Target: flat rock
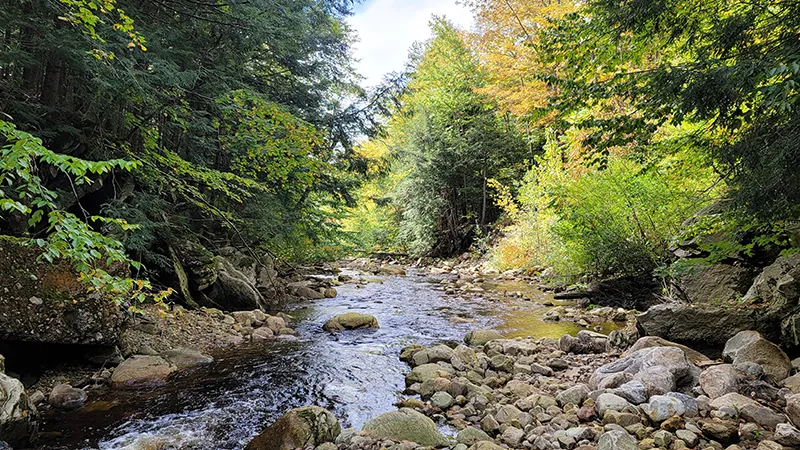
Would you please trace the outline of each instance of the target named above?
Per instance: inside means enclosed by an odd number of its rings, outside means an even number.
[[[135,355],[123,361],[114,371],[111,378],[111,383],[114,388],[132,388],[156,385],[164,383],[170,375],[178,368],[160,356],[151,356]]]
[[[322,328],[326,331],[336,331],[375,328],[380,328],[377,319],[372,315],[353,312],[346,313],[337,315],[325,322]]]

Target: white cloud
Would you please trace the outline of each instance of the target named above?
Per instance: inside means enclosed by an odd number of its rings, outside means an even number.
[[[365,85],[370,86],[378,84],[386,73],[402,70],[407,59],[409,47],[416,41],[422,41],[430,37],[429,21],[433,15],[445,16],[459,27],[469,28],[473,20],[469,9],[461,5],[457,5],[455,0],[371,0],[360,7],[358,12],[348,20],[358,34],[359,41],[355,46],[354,53],[359,62],[355,63],[358,72],[366,78]]]

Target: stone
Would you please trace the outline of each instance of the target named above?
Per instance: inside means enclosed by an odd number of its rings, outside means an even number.
[[[480,441],[491,441],[491,437],[484,431],[474,427],[467,427],[460,431],[459,431],[456,437],[456,442],[464,444],[470,446]]]
[[[617,374],[629,374],[630,379],[622,378],[622,382],[612,387],[616,387],[630,380],[637,374],[655,366],[663,366],[672,374],[677,388],[684,388],[694,386],[699,370],[689,362],[685,354],[681,349],[673,347],[652,347],[642,349],[632,353],[616,361],[603,365],[595,371],[589,381],[589,388],[598,388],[605,379],[614,376],[626,376]]]
[[[757,450],[784,450],[784,447],[778,443],[773,441],[767,440],[762,440],[764,441],[760,441],[756,449]]]
[[[641,381],[637,380],[634,380],[627,382],[612,390],[611,392],[627,400],[633,404],[638,405],[646,402],[648,399],[647,389]]]
[[[253,331],[251,337],[253,341],[263,341],[272,339],[275,335],[273,331],[267,327],[264,326]]]
[[[181,347],[165,351],[161,355],[162,357],[171,363],[179,370],[195,367],[212,363],[214,358],[197,350],[188,348]]]
[[[587,397],[590,391],[588,386],[584,384],[578,384],[556,394],[556,399],[559,405],[563,407],[565,405],[571,403],[579,407]]]
[[[431,404],[436,407],[444,410],[448,408],[453,405],[454,399],[449,393],[440,391],[435,393],[431,398]]]
[[[227,311],[238,311],[267,310],[276,305],[279,297],[274,285],[277,275],[271,257],[266,253],[259,255],[232,247],[219,248],[215,255],[198,244],[185,241],[176,247],[179,259],[191,280],[203,295],[197,296],[196,301],[203,306],[220,308]]]
[[[501,434],[501,439],[503,442],[511,447],[518,447],[525,435],[524,431],[518,428],[510,426]]]
[[[715,440],[725,445],[729,445],[738,441],[738,425],[736,422],[714,418],[715,419],[702,419],[698,422],[704,436],[709,439]]]
[[[494,369],[512,374],[515,362],[515,359],[509,356],[505,355],[494,355],[490,360],[490,366]]]
[[[509,424],[518,419],[523,412],[514,406],[512,405],[501,405],[495,414],[495,419],[501,424]]]
[[[785,353],[776,345],[763,338],[758,331],[745,330],[738,333],[727,342],[723,351],[724,360],[735,363],[750,362],[761,365],[768,380],[774,383],[778,383],[788,377],[792,368],[791,361]]]
[[[406,376],[406,385],[409,386],[415,383],[423,383],[428,380],[430,380],[444,376],[449,377],[453,373],[452,369],[448,370],[438,364],[429,363],[414,367]]]
[[[739,408],[740,417],[746,420],[757,424],[768,430],[775,430],[777,425],[788,421],[787,417],[774,411],[770,408],[757,404],[747,404]]]
[[[685,412],[685,408],[682,402],[676,398],[663,395],[658,395],[651,397],[648,403],[642,405],[642,409],[649,418],[654,422],[659,423],[664,421],[673,416],[682,416]]]
[[[680,416],[672,416],[664,421],[660,424],[660,428],[670,432],[674,432],[685,427],[685,420]]]
[[[492,340],[498,339],[502,339],[502,335],[493,330],[477,329],[469,332],[465,337],[465,343],[472,346],[480,346],[485,344]]]
[[[623,353],[623,357],[627,356],[641,349],[653,347],[675,347],[683,350],[689,361],[694,364],[698,364],[700,362],[710,360],[707,356],[684,345],[669,341],[658,336],[646,336],[639,339],[629,348]]]
[[[331,412],[317,406],[307,406],[290,410],[247,444],[244,450],[289,450],[300,448],[315,447],[327,442],[335,442],[341,431],[341,427],[338,421]]]
[[[738,392],[740,384],[743,380],[743,374],[737,370],[730,364],[724,364],[709,367],[701,373],[699,378],[700,386],[709,398],[714,399],[729,393]]]
[[[336,331],[360,329],[375,328],[380,328],[377,319],[372,315],[353,312],[349,312],[347,313],[339,314],[328,320],[322,327],[326,331]]]
[[[738,393],[729,393],[710,401],[709,405],[712,409],[719,410],[725,408],[732,408],[738,410],[747,405],[756,405],[757,403],[750,398]]]
[[[673,439],[673,435],[669,432],[665,430],[659,430],[653,433],[653,438],[655,445],[663,448],[667,448],[671,443]]]
[[[608,431],[600,435],[597,445],[597,450],[638,450],[637,439],[624,431]]]
[[[595,409],[600,417],[604,417],[607,410],[608,411],[615,411],[619,412],[632,409],[633,407],[627,400],[614,394],[608,393],[604,393],[599,395],[595,402]]]
[[[122,389],[142,387],[150,386],[164,383],[171,374],[178,368],[160,356],[149,356],[135,355],[123,361],[114,371],[111,378],[111,383],[112,387]]]
[[[275,316],[270,316],[265,319],[264,323],[264,327],[266,327],[272,331],[276,335],[280,334],[281,330],[287,327],[285,319],[281,317]]]
[[[785,411],[789,419],[793,425],[800,428],[800,394],[794,394],[786,397],[786,406]]]
[[[36,408],[29,398],[21,381],[0,372],[0,438],[14,448],[27,448],[30,443],[35,440],[38,430],[37,412]]]
[[[48,403],[52,406],[60,409],[69,410],[77,409],[84,405],[88,396],[85,391],[81,389],[75,388],[70,385],[65,383],[61,383],[54,386],[48,398]]]
[[[485,440],[477,442],[468,449],[471,450],[506,450],[500,446],[489,440]]]
[[[673,288],[686,303],[696,303],[700,304],[719,303],[734,299],[740,299],[748,290],[757,274],[752,269],[736,264],[720,264],[707,265],[695,264],[689,269],[679,275],[679,280]]]
[[[383,414],[371,420],[364,425],[362,432],[368,436],[376,439],[398,441],[410,441],[425,446],[442,447],[448,445],[448,440],[441,434],[433,421],[424,415],[414,410],[407,408]]]
[[[776,426],[774,435],[775,441],[783,445],[794,448],[796,447],[800,447],[800,430],[793,426],[787,423],[781,423]]]
[[[634,380],[642,383],[645,387],[648,397],[655,395],[662,395],[675,390],[676,386],[674,377],[669,369],[660,365],[648,367],[634,375]]]
[[[781,385],[786,388],[790,390],[794,394],[800,393],[800,373],[795,375],[791,376],[782,381]]]
[[[697,434],[691,431],[683,429],[684,430],[676,430],[675,434],[677,438],[685,442],[689,448],[695,448],[699,443],[699,438]]]
[[[580,330],[574,338],[570,335],[566,334],[559,339],[559,348],[566,353],[584,354],[601,353],[610,351],[610,344],[607,336],[602,334],[586,330]]]
[[[636,316],[637,327],[643,334],[657,336],[672,341],[680,342],[692,346],[722,346],[729,339],[742,330],[759,329],[767,329],[774,326],[774,319],[767,320],[745,308],[732,308],[725,306],[701,305],[694,305],[679,303],[664,303],[652,306],[644,313]]]
[[[450,347],[442,344],[415,352],[411,358],[413,365],[418,365],[441,362],[450,362],[455,353]]]

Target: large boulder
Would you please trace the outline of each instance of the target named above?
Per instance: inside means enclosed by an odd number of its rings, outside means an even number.
[[[772,264],[764,269],[757,277],[742,300],[746,302],[765,303],[770,311],[774,312],[780,322],[780,341],[785,347],[800,346],[800,311],[798,305],[800,298],[800,252],[791,255],[779,258]],[[767,335],[769,339],[777,341],[777,336]]]
[[[135,355],[122,362],[114,371],[111,378],[111,383],[113,387],[123,389],[143,387],[156,385],[164,383],[169,376],[178,368],[160,356],[155,356]]]
[[[313,448],[323,443],[334,442],[341,432],[341,426],[333,414],[325,409],[317,406],[307,406],[290,410],[248,443],[244,450],[291,450],[299,448]]]
[[[668,340],[696,347],[705,347],[722,346],[732,337],[739,332],[745,330],[757,330],[768,333],[768,336],[776,336],[779,332],[776,320],[766,312],[753,308],[736,308],[706,305],[693,305],[677,303],[666,303],[650,307],[645,313],[636,316],[637,326],[642,336],[650,335],[661,337]]]
[[[756,331],[747,330],[739,332],[727,342],[723,351],[723,358],[733,364],[750,363],[759,364],[763,369],[767,379],[774,383],[778,383],[788,377],[792,368],[791,361],[785,353],[776,345],[765,339]]]
[[[699,378],[700,386],[709,398],[714,399],[730,393],[739,392],[740,386],[744,380],[744,374],[737,370],[730,364],[724,364],[709,367],[701,373]]]
[[[402,409],[380,415],[365,424],[362,431],[369,436],[375,439],[398,441],[410,441],[423,446],[442,447],[449,445],[448,440],[441,434],[433,421],[424,415],[410,408],[402,408]]]
[[[41,258],[41,250],[25,245],[25,241],[0,235],[0,339],[6,340],[61,344],[75,344],[114,345],[118,340],[122,318],[119,307],[113,302],[97,293],[87,294],[87,286],[78,281],[78,276],[66,262],[49,263]]]
[[[651,347],[636,351],[616,361],[609,363],[598,368],[589,380],[590,387],[594,389],[599,387],[614,388],[634,378],[641,373],[645,373],[652,368],[661,366],[672,375],[676,388],[681,391],[691,389],[696,385],[700,370],[688,361],[686,355],[680,348],[672,347]],[[617,379],[619,384],[609,386],[606,380]],[[647,381],[646,377],[642,377],[641,382]]]
[[[27,447],[35,437],[38,431],[37,412],[35,407],[28,397],[22,384],[19,380],[0,373],[0,441],[6,442],[15,448]]]
[[[710,265],[694,264],[683,271],[673,283],[672,288],[678,296],[687,302],[704,304],[713,303],[718,303],[733,299],[740,299],[750,287],[756,275],[753,269],[736,264],[720,264]]]
[[[326,331],[335,331],[359,329],[370,328],[380,328],[377,319],[372,315],[353,312],[346,313],[337,315],[325,322],[322,328]]]
[[[623,353],[623,357],[627,356],[641,349],[655,347],[675,347],[683,350],[690,362],[697,364],[700,362],[710,360],[707,356],[686,346],[666,340],[657,336],[646,336],[639,339],[629,348]]]
[[[249,251],[242,251],[233,247],[221,248],[214,254],[198,244],[185,242],[175,248],[178,260],[187,273],[190,290],[197,295],[195,300],[203,306],[219,308],[225,311],[235,311],[261,309],[269,309],[277,305],[280,298],[280,291],[276,272],[270,254],[255,254]]]

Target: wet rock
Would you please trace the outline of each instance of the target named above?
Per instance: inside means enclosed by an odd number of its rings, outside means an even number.
[[[0,372],[0,438],[15,448],[27,447],[36,437],[38,431],[37,410],[29,399],[21,382]]]
[[[135,355],[122,362],[114,371],[111,378],[111,383],[114,388],[134,388],[154,385],[164,383],[171,373],[178,369],[163,358],[158,356],[149,356]]]
[[[524,413],[513,405],[502,405],[498,410],[495,415],[495,419],[501,424],[510,424],[514,421],[519,419],[519,417]]]
[[[625,431],[607,431],[600,436],[597,445],[597,450],[638,450],[637,441],[635,438]]]
[[[162,352],[162,356],[180,370],[181,370],[211,363],[215,360],[211,356],[204,354],[196,349],[184,348],[176,348]]]
[[[84,390],[75,388],[66,383],[62,383],[54,386],[48,398],[48,402],[51,406],[62,409],[69,410],[77,409],[84,405],[88,396]]]
[[[373,315],[350,312],[342,314],[337,315],[327,321],[323,326],[323,330],[328,331],[336,331],[370,328],[380,328],[377,320]]]
[[[318,406],[307,406],[291,410],[282,416],[265,430],[248,443],[244,450],[289,450],[299,448],[315,447],[326,442],[335,442],[341,431],[341,427],[338,421],[332,413]]]
[[[491,441],[491,437],[483,431],[477,428],[472,427],[468,427],[458,432],[456,439],[457,442],[470,446],[475,444],[481,441]]]
[[[774,383],[778,383],[789,376],[791,369],[791,362],[787,355],[776,345],[763,338],[757,331],[743,331],[738,333],[726,343],[723,353],[724,360],[735,363],[749,362],[761,365],[767,378]]]
[[[725,408],[729,408],[738,409],[743,407],[746,405],[753,405],[757,404],[754,400],[738,393],[729,393],[710,401],[709,406],[713,409],[719,410]]]
[[[465,337],[465,343],[472,346],[479,346],[483,345],[492,340],[498,339],[502,339],[502,335],[493,330],[477,329],[469,332]]]
[[[425,446],[442,447],[448,445],[448,440],[440,433],[432,420],[420,413],[408,408],[383,414],[373,419],[365,424],[362,431],[371,438],[398,441],[410,441]]]

